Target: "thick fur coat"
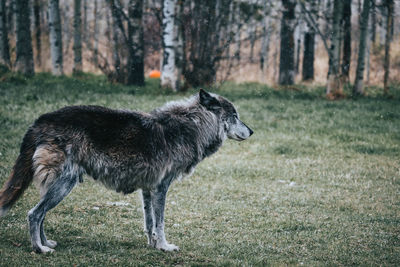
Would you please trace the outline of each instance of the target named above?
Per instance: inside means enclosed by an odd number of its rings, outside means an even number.
[[[166,193],[172,181],[191,174],[196,166],[201,160],[217,151],[227,137],[242,141],[252,134],[252,130],[240,121],[236,110],[232,104],[224,98],[201,90],[199,94],[185,100],[169,103],[149,113],[121,110],[114,110],[97,106],[71,106],[40,116],[28,130],[22,142],[20,154],[9,178],[0,192],[0,215],[4,215],[33,180],[40,186],[41,200],[28,214],[32,247],[37,252],[52,252],[57,243],[46,238],[43,228],[44,215],[62,200],[82,178],[82,174],[87,174],[111,189],[126,194],[142,189],[145,222],[145,229],[148,235],[148,241],[151,246],[164,250],[178,250],[177,246],[168,243],[165,238],[164,229],[164,210]]]

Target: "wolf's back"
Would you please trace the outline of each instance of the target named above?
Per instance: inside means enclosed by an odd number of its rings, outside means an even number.
[[[4,184],[0,192],[0,216],[4,216],[7,212],[23,193],[33,180],[32,158],[36,147],[34,138],[31,128],[25,135],[21,146],[20,153],[18,157],[11,173],[8,179]]]

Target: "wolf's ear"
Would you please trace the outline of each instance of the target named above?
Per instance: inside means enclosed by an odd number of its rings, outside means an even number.
[[[221,108],[221,105],[219,101],[209,93],[202,89],[200,89],[199,94],[200,104],[210,110],[217,110]]]

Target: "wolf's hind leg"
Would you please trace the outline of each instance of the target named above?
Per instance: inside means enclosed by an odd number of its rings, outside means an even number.
[[[52,240],[48,240],[44,232],[44,221],[45,217],[44,216],[40,224],[40,236],[42,243],[42,245],[46,246],[53,249],[57,246],[57,242]]]
[[[165,237],[164,228],[164,216],[165,202],[168,189],[173,177],[165,177],[156,190],[151,192],[151,200],[154,216],[154,231],[152,235],[153,242],[153,246],[158,249],[165,251],[175,251],[179,250],[179,247],[173,244],[168,243]]]
[[[32,247],[33,247],[34,251],[40,253],[52,252],[55,250],[50,246],[55,246],[56,243],[53,241],[48,241],[45,237],[43,229],[43,225],[45,216],[47,212],[61,202],[64,197],[68,195],[76,184],[78,180],[79,175],[75,172],[72,165],[68,164],[64,169],[61,174],[54,182],[49,188],[39,202],[34,208],[29,211],[28,216]]]

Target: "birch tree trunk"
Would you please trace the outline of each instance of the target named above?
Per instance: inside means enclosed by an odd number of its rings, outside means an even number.
[[[7,14],[6,9],[5,0],[1,0],[0,5],[0,64],[10,67],[10,61],[9,42],[8,38],[7,19]]]
[[[294,83],[295,73],[294,51],[295,47],[294,40],[294,35],[295,12],[296,0],[282,0],[282,4],[284,9],[281,21],[281,31],[280,54],[279,79],[279,85],[289,85]]]
[[[174,90],[172,91],[177,91],[176,85],[177,79],[176,75],[175,62],[175,43],[174,32],[175,8],[176,0],[163,0],[162,15],[163,13],[162,22],[162,38],[163,56],[161,72],[161,88],[168,88]]]
[[[351,0],[347,0],[345,1],[344,1],[342,17],[343,32],[344,36],[343,41],[343,46],[342,63],[341,68],[342,76],[345,81],[349,81],[349,76],[351,60]]]
[[[356,76],[353,89],[353,95],[362,95],[364,91],[363,90],[363,82],[365,63],[365,53],[367,41],[368,22],[370,5],[370,0],[364,0],[363,6],[363,10],[361,16],[361,22],[360,37],[359,44],[358,59],[356,72]]]
[[[329,63],[328,78],[327,85],[326,94],[328,98],[334,98],[339,96],[343,94],[342,89],[342,85],[340,79],[339,73],[340,51],[341,45],[340,30],[340,26],[343,4],[342,0],[334,0],[333,17],[332,26],[331,43],[329,51]]]
[[[386,0],[385,2],[387,10],[387,16],[385,44],[385,51],[384,68],[385,72],[384,77],[384,92],[386,96],[389,92],[389,86],[388,82],[389,82],[390,61],[390,46],[391,38],[393,27],[393,21],[394,5],[394,1],[392,0]]]
[[[73,47],[74,53],[74,58],[73,73],[77,73],[82,72],[83,68],[82,59],[82,30],[81,9],[81,0],[74,0],[74,43]]]
[[[34,66],[32,44],[31,33],[30,28],[31,24],[30,17],[30,9],[29,0],[16,0],[16,10],[19,12],[16,12],[16,49],[16,56],[15,69],[20,72],[26,75],[34,75]]]
[[[61,28],[61,24],[59,6],[59,0],[49,0],[49,19],[50,37],[49,35],[50,41],[50,48],[52,63],[52,73],[55,75],[62,75],[63,73],[62,39]]]
[[[144,55],[143,32],[142,22],[143,6],[143,0],[130,0],[128,10],[129,21],[128,24],[128,40],[129,52],[127,76],[127,85],[137,85],[141,86],[144,85]]]

